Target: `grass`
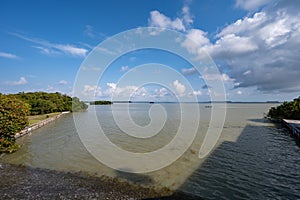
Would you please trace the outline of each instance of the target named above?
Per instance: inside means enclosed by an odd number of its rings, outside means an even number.
[[[40,115],[36,115],[30,116],[28,117],[29,121],[29,125],[31,125],[35,123],[39,122],[48,118],[56,116],[60,114],[60,112],[54,112],[56,113],[52,113]]]

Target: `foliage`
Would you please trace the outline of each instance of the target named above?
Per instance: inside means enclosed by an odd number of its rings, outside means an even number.
[[[89,105],[109,105],[113,103],[110,101],[94,101],[89,103],[91,104]]]
[[[59,93],[34,92],[26,93],[22,92],[17,94],[4,95],[0,94],[0,152],[12,152],[16,150],[18,146],[15,142],[14,135],[23,129],[29,124],[27,115],[36,115],[47,114],[57,112],[69,111],[73,111],[73,112],[86,110],[89,107],[85,103],[81,101],[76,97],[72,98],[66,95],[63,95]]]
[[[22,93],[8,95],[14,97],[15,97],[24,101],[28,103],[31,107],[30,111],[30,115],[35,115],[46,114],[55,112],[72,111],[76,112],[77,111],[87,110],[87,105],[83,102],[81,102],[78,98],[74,97],[72,98],[64,94],[61,94],[57,92],[56,93],[36,92],[32,92],[26,93],[22,92]]]
[[[80,98],[74,97],[72,99],[73,104],[72,107],[72,111],[74,112],[83,111],[87,109],[88,107],[88,105],[83,102],[78,99]]]
[[[28,118],[30,106],[26,103],[18,99],[4,95],[0,94],[0,152],[11,152],[15,151],[18,147],[19,146],[15,144],[15,140],[14,135],[18,132],[20,131],[28,125]]]
[[[300,95],[299,97],[290,102],[285,102],[279,106],[275,107],[272,107],[269,111],[268,116],[272,118],[281,119],[295,119],[300,120]]]

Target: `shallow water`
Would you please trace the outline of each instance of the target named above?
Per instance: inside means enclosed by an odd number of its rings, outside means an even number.
[[[200,114],[200,122],[197,136],[188,150],[175,162],[169,166],[154,172],[143,174],[131,174],[109,168],[92,157],[81,142],[77,133],[73,118],[79,119],[85,125],[86,131],[92,138],[97,138],[96,125],[91,123],[91,118],[95,113],[104,132],[113,143],[126,150],[134,152],[149,152],[161,148],[172,140],[180,124],[180,118],[181,114],[179,104],[160,104],[164,107],[167,119],[162,129],[158,134],[150,138],[136,138],[126,135],[113,120],[112,106],[90,106],[89,112],[70,114],[33,132],[30,136],[25,136],[17,141],[23,145],[19,151],[3,158],[6,162],[64,171],[81,171],[98,176],[105,175],[115,177],[148,186],[161,187],[165,186],[172,189],[176,189],[209,199],[250,199],[273,198],[295,199],[300,198],[300,150],[293,138],[289,137],[288,130],[282,127],[276,127],[271,123],[263,119],[263,114],[274,104],[227,104],[227,112],[226,119],[220,139],[212,152],[204,159],[198,159],[198,153],[209,124],[211,109],[204,104],[199,104]],[[150,123],[149,110],[152,105],[148,104],[130,104],[130,114],[135,123],[141,126],[145,126]],[[126,104],[114,104],[115,115],[125,121]],[[162,113],[154,110],[151,116],[159,118]],[[102,150],[107,147],[96,144],[93,148]],[[111,154],[113,159],[119,156]]]

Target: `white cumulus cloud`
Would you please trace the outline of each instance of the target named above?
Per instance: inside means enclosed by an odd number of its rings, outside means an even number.
[[[218,40],[217,40],[215,44],[209,45],[203,47],[213,58],[218,59],[222,59],[231,57],[235,56],[239,56],[245,54],[250,53],[258,49],[258,45],[254,42],[252,40],[250,37],[244,37],[238,36],[234,34],[229,34],[222,37]]]
[[[84,85],[84,87],[82,93],[86,98],[102,97],[100,96],[102,96],[102,92],[101,87],[100,87],[96,85]]]
[[[184,22],[186,26],[191,26],[189,25],[193,24],[193,18],[190,12],[189,6],[188,5],[184,5],[186,6],[183,6],[182,10],[183,18],[183,22]]]
[[[258,90],[266,92],[295,92],[300,90],[300,73],[299,69],[300,61],[298,57],[300,53],[300,14],[298,11],[300,8],[300,4],[293,1],[279,1],[279,3],[247,17],[240,19],[224,28],[217,36],[220,38],[212,48],[208,50],[214,59],[221,59],[227,63],[229,70],[229,75],[238,83],[237,87],[256,87]],[[223,51],[227,46],[229,50]],[[289,77],[287,81],[286,77]]]
[[[300,73],[299,68],[300,62],[299,58],[300,52],[300,3],[295,1],[284,1],[280,0],[276,1],[243,1],[238,1],[239,6],[243,6],[250,9],[261,6],[266,3],[270,4],[257,12],[252,13],[241,19],[239,19],[223,28],[215,36],[215,41],[209,40],[205,32],[199,29],[186,29],[187,37],[194,41],[189,43],[185,39],[182,43],[182,46],[195,55],[197,59],[202,59],[204,50],[213,58],[215,62],[220,63],[220,70],[226,69],[226,73],[234,83],[234,87],[239,88],[255,87],[258,91],[275,93],[282,92],[296,92],[300,90]],[[193,71],[185,69],[182,74],[192,74]],[[219,78],[225,79],[224,74]],[[287,81],[286,77],[289,77]]]
[[[182,19],[176,18],[173,20],[172,20],[168,17],[156,10],[150,12],[149,26],[151,26],[163,28],[168,28],[181,31],[185,31],[185,27]]]
[[[190,91],[189,96],[198,96],[202,95],[202,92],[199,90],[195,90],[191,92]]]
[[[180,95],[178,96],[183,96],[185,92],[186,89],[184,85],[177,80],[175,80],[172,84],[172,85],[175,89],[176,94]]]
[[[163,88],[155,89],[152,95],[151,96],[151,97],[158,98],[163,98],[171,95],[170,90],[169,92],[166,88],[162,87]]]
[[[9,81],[5,83],[8,85],[14,85],[12,86],[20,85],[24,85],[28,83],[28,82],[25,77],[19,77],[21,78],[17,81]]]
[[[119,85],[118,87],[116,83],[111,82],[106,84],[108,88],[107,89],[105,92],[105,95],[109,97],[120,98],[126,98],[127,101],[129,99],[127,98],[135,94],[139,88],[137,86],[131,85],[120,87]]]
[[[196,53],[199,47],[206,45],[208,45],[210,42],[208,38],[206,37],[207,33],[201,30],[197,29],[190,29],[192,30],[188,30],[185,41],[182,44],[183,47],[187,48],[188,51],[192,53]]]

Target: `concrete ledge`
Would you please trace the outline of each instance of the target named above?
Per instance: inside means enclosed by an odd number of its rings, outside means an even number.
[[[66,111],[64,112],[63,112],[58,115],[41,121],[31,125],[30,126],[25,128],[16,134],[15,135],[14,137],[17,139],[18,138],[30,133],[30,132],[39,128],[57,119],[66,114],[70,113],[70,111]]]
[[[298,138],[299,140],[300,138],[300,120],[295,120],[283,119],[283,123],[289,128],[290,128],[292,135]]]

